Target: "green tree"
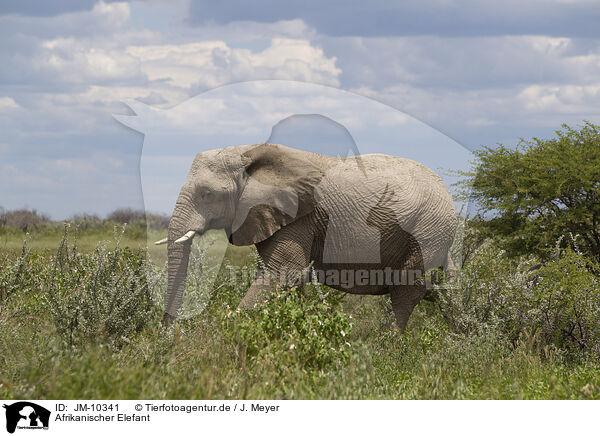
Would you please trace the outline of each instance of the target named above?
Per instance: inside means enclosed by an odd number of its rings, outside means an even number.
[[[500,145],[496,148],[486,147],[475,152],[474,170],[463,174],[463,192],[480,206],[482,213],[474,224],[486,235],[502,236],[505,249],[511,254],[535,253],[543,257],[548,256],[548,249],[557,245],[568,246],[600,261],[600,126],[586,122],[577,130],[565,124],[557,131],[555,138],[524,140],[514,149]]]

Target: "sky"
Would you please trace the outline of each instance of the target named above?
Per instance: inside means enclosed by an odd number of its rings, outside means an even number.
[[[585,120],[600,123],[600,2],[588,0],[473,1],[433,0],[394,2],[376,0],[371,2],[330,1],[283,2],[271,0],[217,2],[192,0],[113,2],[63,0],[44,2],[25,0],[4,0],[0,5],[0,206],[9,209],[28,207],[47,213],[54,219],[63,219],[80,212],[104,215],[117,207],[143,208],[158,187],[143,187],[140,167],[149,148],[143,134],[120,123],[113,115],[133,115],[135,111],[122,102],[136,100],[169,115],[188,100],[201,101],[214,88],[235,89],[235,83],[253,80],[292,80],[342,90],[398,111],[412,120],[406,143],[423,139],[452,143],[466,151],[499,143],[514,147],[521,138],[550,138],[563,122],[575,126]],[[163,154],[164,178],[176,187],[184,173]],[[168,213],[173,192],[168,188],[154,204],[157,212]],[[293,139],[299,129],[287,126],[288,138]],[[359,144],[360,152],[378,151]],[[271,134],[286,139],[281,129]],[[187,165],[183,155],[178,165]]]

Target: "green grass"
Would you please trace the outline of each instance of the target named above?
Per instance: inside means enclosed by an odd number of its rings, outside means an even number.
[[[55,252],[63,236],[64,231],[62,225],[49,225],[37,230],[33,230],[27,233],[17,229],[6,227],[0,227],[0,249],[4,252],[13,253],[20,252],[23,245],[24,238],[28,240],[28,244],[33,250],[41,252],[48,251]],[[73,239],[77,239],[77,244],[80,249],[85,252],[92,251],[100,241],[105,242],[113,249],[116,245],[112,225],[111,228],[89,229],[77,232],[73,230],[71,233]],[[138,248],[146,246],[147,242],[145,229],[137,227],[133,228],[129,227],[121,237],[121,244],[133,248]],[[152,231],[151,237],[155,232],[157,235],[166,234],[166,230],[163,232]],[[117,224],[117,232],[121,228]]]
[[[543,344],[537,334],[523,335],[517,341],[507,341],[494,329],[462,334],[453,333],[435,303],[423,301],[416,309],[405,332],[401,335],[394,327],[388,296],[356,296],[333,293],[328,297],[290,293],[290,297],[272,301],[264,311],[236,313],[233,309],[244,293],[248,283],[232,283],[222,276],[219,289],[200,316],[178,322],[169,329],[160,325],[161,307],[155,306],[147,315],[140,331],[127,333],[118,345],[108,341],[68,343],[51,314],[46,294],[55,254],[60,239],[31,234],[33,249],[48,249],[33,262],[42,262],[40,279],[10,294],[1,304],[0,319],[0,398],[89,399],[136,399],[140,398],[203,399],[372,399],[600,399],[600,361],[591,354],[570,358],[559,349]],[[316,321],[328,319],[331,314],[337,321],[327,330],[320,330],[323,339],[348,342],[344,352],[334,352],[325,359],[313,359],[312,352],[327,347],[308,333]],[[92,252],[100,239],[110,239],[112,234],[85,234],[78,236],[79,251]],[[227,255],[230,262],[243,263],[252,258],[250,249],[230,249]],[[135,248],[145,245],[146,238],[128,238],[126,230],[120,245]],[[16,237],[11,236],[11,260],[21,250]],[[109,244],[99,259],[115,257],[114,244]],[[274,318],[287,327],[268,327]],[[304,343],[302,353],[290,345]],[[340,334],[348,320],[353,326]],[[254,346],[251,338],[259,338]]]
[[[16,254],[21,251],[24,239],[28,239],[28,245],[33,251],[50,253],[56,250],[64,234],[63,226],[53,225],[26,233],[20,230],[7,227],[0,227],[0,252]],[[166,245],[155,246],[154,242],[167,237],[167,230],[147,230],[139,226],[133,227],[126,227],[120,238],[120,245],[129,247],[133,249],[146,248],[150,259],[157,264],[165,264],[167,257]],[[98,229],[93,228],[80,231],[71,230],[71,238],[77,241],[78,248],[84,252],[93,251],[100,242],[105,243],[109,249],[114,249],[117,244],[113,231],[121,232],[122,227],[117,224]],[[253,251],[252,247],[240,247],[229,245],[226,249],[226,257],[234,264],[243,264],[249,259]],[[223,234],[216,231],[209,231],[206,239],[216,242],[209,247],[209,254],[219,252],[227,242]]]

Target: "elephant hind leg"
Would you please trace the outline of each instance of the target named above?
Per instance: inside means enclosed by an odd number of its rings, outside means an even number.
[[[395,315],[398,328],[402,331],[405,329],[409,318],[414,308],[425,295],[426,289],[424,285],[414,285],[410,286],[395,287],[391,289],[390,294],[392,306]]]

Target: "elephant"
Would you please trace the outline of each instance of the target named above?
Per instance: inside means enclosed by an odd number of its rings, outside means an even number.
[[[176,317],[183,298],[192,238],[211,229],[225,229],[230,243],[236,245],[255,245],[263,266],[240,303],[240,308],[250,308],[265,301],[283,283],[301,286],[313,280],[352,294],[390,295],[398,329],[405,330],[411,312],[427,292],[422,273],[433,268],[454,269],[449,253],[458,221],[453,201],[441,178],[426,166],[405,158],[381,154],[335,157],[304,151],[278,144],[261,143],[226,147],[197,154],[177,199],[169,225],[167,238],[156,243],[166,243],[168,252],[168,278],[163,324],[170,324]]]

